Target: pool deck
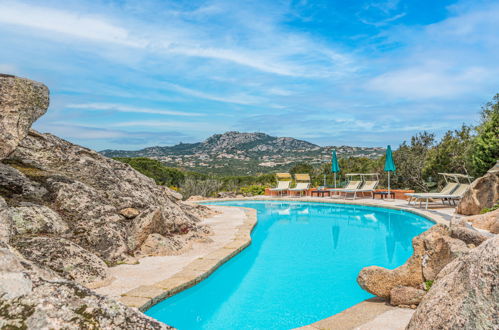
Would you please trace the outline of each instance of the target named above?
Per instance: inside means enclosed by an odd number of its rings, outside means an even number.
[[[219,206],[210,206],[221,213],[203,220],[202,223],[211,226],[213,233],[210,242],[194,243],[190,249],[183,254],[172,256],[154,256],[141,258],[138,264],[131,265],[127,264],[115,266],[108,270],[112,280],[105,285],[94,290],[101,294],[114,298],[129,306],[145,311],[153,305],[181,291],[193,286],[206,278],[225,262],[240,252],[251,243],[251,233],[257,222],[255,210],[246,208]],[[404,329],[414,310],[394,307],[389,305],[382,300],[374,298],[367,300],[340,313],[302,328],[309,329]],[[215,199],[205,201],[267,200],[288,201],[299,201],[363,205],[403,210],[420,215],[434,222],[447,224],[454,215],[454,208],[438,206],[437,208],[427,210],[408,205],[404,200],[383,200],[367,198],[351,199],[308,197],[281,197],[259,196],[249,198]]]

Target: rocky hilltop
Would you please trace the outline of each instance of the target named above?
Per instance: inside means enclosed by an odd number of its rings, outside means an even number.
[[[136,151],[112,150],[102,150],[102,154],[109,157],[145,157],[157,159],[170,166],[181,167],[202,172],[216,172],[216,168],[223,168],[225,173],[229,170],[239,173],[251,174],[278,170],[282,168],[288,168],[291,163],[303,162],[321,164],[325,158],[329,158],[332,149],[336,149],[339,155],[343,157],[362,157],[376,158],[382,156],[384,152],[383,148],[356,147],[342,146],[335,147],[331,146],[323,147],[305,141],[287,137],[276,137],[261,133],[243,133],[232,131],[223,134],[215,134],[202,142],[187,144],[183,143],[170,147],[151,147]]]
[[[44,84],[12,76],[0,75],[0,328],[163,328],[166,327],[138,312],[94,293],[81,285],[92,287],[111,281],[106,271],[111,264],[134,262],[137,256],[173,254],[187,248],[192,241],[205,239],[210,229],[199,225],[200,218],[207,210],[202,207],[197,208],[182,203],[177,193],[155,184],[153,180],[137,172],[128,165],[109,159],[94,151],[75,145],[50,134],[42,134],[30,129],[31,124],[46,112],[49,102],[49,90]]]

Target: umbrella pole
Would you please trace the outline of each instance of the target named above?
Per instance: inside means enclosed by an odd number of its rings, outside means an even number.
[[[325,189],[326,186],[326,175],[324,172],[324,184],[323,185]]]
[[[388,194],[387,198],[390,198],[390,171],[388,171]]]
[[[334,188],[336,188],[336,172],[334,172]]]

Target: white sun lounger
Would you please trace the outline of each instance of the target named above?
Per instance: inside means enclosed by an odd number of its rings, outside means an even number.
[[[331,191],[336,191],[349,190],[358,189],[362,182],[363,181],[351,180],[353,181],[349,181],[347,185],[343,188],[335,188],[327,189]]]
[[[471,186],[468,184],[459,184],[459,186],[450,194],[445,194],[437,193],[433,194],[429,193],[419,194],[414,194],[413,198],[419,199],[420,203],[420,208],[424,199],[425,201],[425,209],[428,209],[429,200],[432,199],[441,199],[443,203],[445,200],[449,201],[449,205],[451,201],[456,205],[455,201],[461,199],[464,194],[468,189]]]
[[[280,195],[284,194],[283,193],[288,191],[290,187],[291,181],[278,181],[277,187],[275,188],[271,188],[270,191],[276,192]]]
[[[371,196],[379,182],[379,180],[373,180],[371,181],[365,181],[362,187],[357,189],[342,189],[337,191],[345,193],[346,197],[347,197],[349,193],[353,195],[353,199],[356,199],[357,193],[364,192],[371,192]]]
[[[290,192],[300,192],[300,197],[301,197],[303,193],[307,191],[310,187],[310,178],[309,174],[295,174],[295,181],[297,181],[296,186],[293,188],[289,189]]]
[[[416,202],[418,198],[422,198],[426,196],[449,195],[453,193],[459,185],[459,183],[457,182],[448,182],[447,184],[440,192],[436,193],[406,193],[405,195],[410,197],[408,201],[409,206],[413,201]],[[420,197],[415,197],[418,196]]]

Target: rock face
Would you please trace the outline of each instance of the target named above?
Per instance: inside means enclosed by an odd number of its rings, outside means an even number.
[[[499,170],[493,169],[481,177],[476,179],[465,194],[458,205],[457,212],[464,215],[475,215],[480,213],[485,208],[491,208],[499,199]]]
[[[499,234],[499,209],[475,216],[466,217],[466,220],[471,223],[474,227],[489,231],[494,234]]]
[[[439,274],[430,290],[423,299],[406,329],[499,329],[499,235],[488,240],[476,248],[472,249],[470,253],[456,259],[447,265]]]
[[[20,141],[26,136],[28,130],[33,122],[46,112],[49,101],[49,92],[47,87],[43,84],[26,79],[19,78],[12,76],[0,74],[0,142],[0,160],[4,158],[12,152]]]
[[[358,276],[357,281],[360,286],[365,290],[380,297],[389,298],[392,289],[400,286],[418,288],[427,280],[433,280],[440,270],[452,260],[457,257],[468,251],[467,245],[463,241],[450,237],[450,230],[445,225],[436,225],[413,239],[413,246],[414,252],[404,265],[392,270],[376,266],[372,266],[362,269]]]
[[[41,134],[30,129],[32,122],[45,112],[48,106],[48,90],[44,85],[25,79],[0,75],[0,328],[108,328],[159,329],[165,327],[138,312],[100,296],[78,285],[94,286],[98,282],[108,280],[108,266],[132,260],[146,250],[150,255],[170,254],[172,250],[179,251],[189,246],[192,240],[199,240],[210,234],[210,229],[199,224],[204,208],[184,204],[178,194],[158,185],[126,164],[107,158],[96,152],[73,144],[49,134]]]
[[[399,287],[411,287],[417,289],[422,287],[424,281],[434,280],[440,271],[450,262],[460,256],[466,254],[469,250],[467,243],[459,239],[452,237],[449,228],[443,225],[436,225],[412,239],[412,244],[414,251],[413,255],[409,258],[405,264],[392,270],[381,267],[375,266],[366,267],[360,271],[357,281],[363,289],[379,297],[390,298],[393,289]],[[393,302],[398,302],[398,299],[394,299]]]
[[[99,258],[95,255],[68,240],[58,237],[32,237],[20,236],[11,243],[24,257],[31,260],[40,267],[48,268],[54,271],[64,278],[69,279],[81,284],[86,284],[99,281],[103,281],[108,278],[107,271],[107,265]]]
[[[426,294],[426,291],[423,290],[405,286],[406,287],[396,287],[391,290],[390,295],[390,304],[397,306],[409,306],[418,305]]]
[[[149,235],[154,233],[168,237],[178,236],[175,243],[187,245],[193,235],[197,237],[202,230],[198,224],[198,216],[186,211],[187,207],[179,201],[170,199],[164,188],[156,185],[153,180],[133,170],[129,165],[109,159],[91,150],[75,145],[49,134],[40,134],[31,130],[28,135],[4,162],[10,168],[2,182],[10,182],[1,189],[9,190],[8,201],[11,206],[25,205],[25,213],[31,207],[33,213],[55,225],[56,216],[48,216],[52,211],[62,219],[70,230],[66,238],[111,264],[121,261],[138,251]],[[40,212],[43,208],[39,206],[33,211],[34,205],[41,205],[45,206],[45,213]]]
[[[54,273],[44,270],[17,256],[14,252],[7,248],[0,248],[0,328],[5,329],[172,329],[152,319],[139,312],[138,310],[129,308],[122,304],[94,293],[88,289],[77,284],[57,277]]]

